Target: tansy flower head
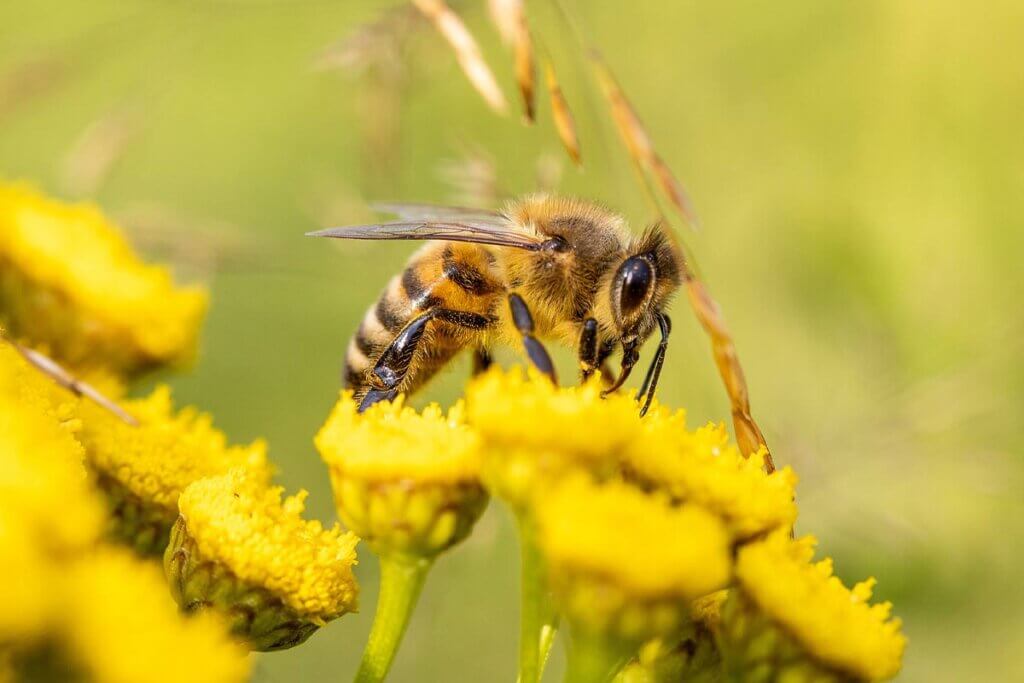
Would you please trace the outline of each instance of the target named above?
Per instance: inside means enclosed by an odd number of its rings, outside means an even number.
[[[104,522],[102,502],[95,494],[82,461],[83,449],[74,436],[79,426],[73,403],[57,402],[65,398],[47,379],[25,364],[5,346],[0,345],[0,497],[6,510],[30,533],[36,544],[46,552],[62,556],[92,544],[97,538]]]
[[[186,488],[179,501],[181,513],[165,555],[165,567],[174,595],[184,611],[192,611],[211,604],[232,617],[234,633],[246,639],[254,650],[280,649],[300,644],[324,623],[356,608],[358,589],[351,567],[356,563],[355,547],[358,539],[353,533],[343,533],[338,526],[325,530],[318,521],[303,520],[305,490],[283,500],[281,487],[266,487],[263,478],[240,468],[223,475],[198,481]]]
[[[468,420],[479,431],[485,443],[484,479],[491,490],[514,506],[521,508],[528,505],[531,496],[543,483],[581,468],[600,477],[619,471],[621,450],[642,431],[643,427],[636,401],[624,393],[616,393],[602,399],[600,379],[596,376],[580,386],[559,388],[532,373],[526,374],[518,366],[507,371],[495,367],[473,381],[467,391]],[[645,420],[666,420],[666,411],[656,405]]]
[[[730,535],[718,518],[696,505],[672,507],[665,501],[618,482],[596,485],[583,477],[573,477],[538,497],[535,510],[539,546],[546,560],[551,584],[564,612],[577,629],[615,634],[633,642],[666,635],[687,619],[686,601],[724,587],[731,573]]]
[[[35,643],[44,631],[57,605],[51,589],[59,575],[54,564],[39,545],[36,535],[23,518],[7,507],[0,509],[0,563],[6,577],[17,577],[17,581],[8,579],[0,581],[0,629],[0,650]]]
[[[203,290],[175,288],[167,269],[142,263],[118,231],[94,205],[69,205],[46,198],[25,185],[0,185],[0,322],[6,321],[14,334],[49,349],[61,361],[76,367],[99,365],[131,374],[155,366],[179,361],[191,355],[207,303]]]
[[[723,518],[738,537],[746,538],[780,527],[791,528],[798,514],[793,493],[797,478],[791,468],[785,467],[768,476],[763,469],[763,451],[746,458],[731,444],[723,424],[711,424],[692,432],[685,430],[685,424],[663,420],[647,423],[643,436],[627,444],[624,450],[625,467],[630,477],[649,487],[665,491],[675,500],[695,502]]]
[[[487,497],[479,482],[480,447],[478,435],[464,423],[462,404],[455,405],[446,416],[437,405],[430,405],[421,414],[404,405],[402,396],[394,402],[380,402],[360,415],[350,392],[344,392],[314,441],[329,469],[339,514],[346,525],[365,539],[378,554],[392,552],[423,556],[433,556],[466,537],[486,505]]]
[[[86,403],[82,404],[83,425],[81,440],[85,446],[87,463],[97,474],[98,482],[106,494],[111,512],[111,534],[144,554],[161,554],[166,546],[170,528],[178,514],[178,497],[189,484],[202,478],[225,473],[235,467],[245,467],[267,480],[270,476],[265,444],[259,440],[247,446],[229,446],[224,434],[213,427],[211,417],[190,407],[174,412],[169,390],[162,386],[145,399],[124,402],[125,409],[140,421],[138,426],[128,425],[100,408]]]
[[[84,557],[65,569],[66,577],[62,583],[62,611],[57,633],[60,639],[59,651],[70,667],[84,674],[85,679],[115,683],[167,683],[187,681],[198,683],[231,683],[247,679],[249,667],[243,651],[230,641],[222,624],[210,617],[185,620],[176,612],[159,569],[136,559],[128,552],[109,548]]]
[[[850,591],[832,573],[831,559],[811,563],[815,540],[809,536],[794,542],[786,533],[778,532],[763,540],[740,548],[735,571],[739,588],[732,591],[722,616],[721,632],[730,665],[740,674],[744,671],[773,669],[781,675],[784,671],[794,680],[885,680],[898,674],[906,641],[902,633],[900,619],[890,619],[890,602],[869,605],[874,579],[859,583]]]

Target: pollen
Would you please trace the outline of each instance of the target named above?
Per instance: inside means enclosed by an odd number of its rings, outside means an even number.
[[[282,499],[282,487],[266,487],[262,479],[242,469],[236,469],[224,475],[201,480],[188,487],[179,502],[182,517],[203,558],[221,563],[243,581],[267,589],[305,618],[312,620],[328,620],[355,609],[358,589],[351,567],[356,563],[355,547],[359,539],[351,532],[345,533],[337,525],[325,530],[319,521],[302,519],[306,491]]]
[[[871,578],[848,589],[833,574],[832,561],[827,558],[816,563],[812,562],[816,540],[812,536],[793,541],[786,533],[778,532],[763,540],[740,548],[735,574],[743,591],[763,613],[795,638],[813,658],[833,668],[866,680],[883,680],[895,676],[900,670],[902,657],[907,641],[901,630],[901,620],[891,617],[891,604],[887,602],[869,604],[875,580]]]
[[[88,204],[65,204],[46,197],[24,184],[0,184],[0,320],[6,320],[15,335],[51,349],[56,357],[70,365],[112,367],[130,373],[146,367],[181,361],[190,358],[207,305],[207,295],[202,289],[176,287],[167,268],[142,263],[117,228],[95,206]]]

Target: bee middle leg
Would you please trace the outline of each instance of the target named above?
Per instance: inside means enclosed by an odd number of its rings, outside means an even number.
[[[552,382],[557,385],[557,379],[553,363],[547,351],[543,345],[534,335],[534,323],[533,318],[525,302],[519,294],[511,293],[508,298],[513,322],[521,337],[529,359],[538,370],[549,377]]]

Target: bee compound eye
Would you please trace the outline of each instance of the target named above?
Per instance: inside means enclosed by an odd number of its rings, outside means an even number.
[[[541,246],[544,251],[555,252],[564,252],[568,250],[569,246],[567,242],[563,237],[555,236],[545,241]]]
[[[647,300],[649,292],[654,281],[654,271],[648,260],[641,257],[631,257],[624,262],[619,271],[620,287],[619,301],[622,312],[627,315],[633,312]]]

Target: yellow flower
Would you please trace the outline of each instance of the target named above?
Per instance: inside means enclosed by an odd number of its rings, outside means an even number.
[[[674,506],[617,481],[598,486],[581,476],[567,480],[537,498],[535,511],[539,546],[546,560],[554,593],[574,626],[594,631],[613,632],[629,640],[642,640],[665,635],[688,618],[685,602],[724,587],[731,573],[730,536],[720,519],[696,505]]]
[[[181,515],[165,556],[165,567],[176,599],[186,612],[210,601],[222,611],[236,615],[235,631],[260,649],[275,649],[300,643],[320,626],[356,608],[358,589],[351,567],[356,563],[355,547],[359,539],[352,533],[343,533],[337,525],[326,531],[318,521],[303,520],[305,490],[283,500],[281,487],[267,487],[263,479],[240,468],[223,475],[198,481],[189,486],[179,500]]]
[[[0,186],[0,321],[6,320],[14,334],[49,349],[61,361],[77,367],[97,365],[113,368],[130,374],[154,366],[186,360],[192,353],[208,301],[205,292],[198,288],[176,288],[167,269],[146,265],[135,255],[117,228],[94,206],[86,204],[66,204],[47,198],[23,184],[4,184]]]
[[[478,480],[480,461],[479,437],[464,422],[462,404],[457,405],[445,416],[437,405],[431,405],[420,414],[405,405],[401,396],[394,402],[380,402],[360,415],[350,392],[344,392],[314,441],[329,468],[339,515],[346,525],[362,537],[379,554],[393,552],[422,556],[434,556],[466,537],[486,505],[487,497]]]
[[[584,459],[601,457],[625,443],[636,431],[640,424],[639,409],[633,397],[618,392],[601,399],[601,380],[596,376],[582,385],[560,388],[517,366],[505,371],[496,366],[475,379],[468,389],[469,421],[491,442],[545,450],[553,446]]]
[[[874,580],[870,579],[848,589],[833,574],[830,558],[812,564],[815,541],[811,536],[793,542],[786,533],[778,532],[765,539],[740,548],[736,568],[739,589],[732,592],[722,617],[722,634],[732,666],[753,667],[794,667],[806,672],[802,681],[817,675],[836,681],[850,676],[860,680],[885,680],[899,673],[906,639],[901,632],[901,620],[890,618],[891,603],[869,604]]]
[[[347,391],[336,404],[329,418],[316,437],[316,444],[326,463],[346,476],[377,481],[409,479],[419,482],[454,483],[475,482],[479,475],[479,437],[464,422],[464,408],[460,402],[445,417],[438,405],[428,406],[421,414],[404,404],[404,396],[393,402],[384,402],[364,414],[359,414],[357,404]]]
[[[6,577],[17,577],[17,580],[0,580],[0,629],[0,653],[7,646],[22,645],[36,641],[44,631],[56,607],[51,588],[59,575],[44,553],[24,520],[5,507],[0,510],[0,563]]]
[[[145,399],[124,402],[125,409],[140,421],[139,427],[128,425],[99,407],[83,402],[80,409],[83,419],[81,438],[86,450],[86,461],[95,472],[112,511],[110,532],[115,537],[134,546],[143,554],[163,553],[170,529],[178,513],[178,497],[189,484],[205,477],[223,474],[235,467],[247,467],[268,481],[270,474],[265,443],[258,440],[247,446],[229,446],[225,435],[213,426],[211,417],[190,407],[174,412],[169,389],[161,386]]]
[[[739,538],[748,538],[779,527],[791,528],[797,516],[794,494],[797,477],[790,467],[785,467],[768,476],[763,469],[763,450],[746,459],[730,442],[724,424],[710,424],[693,432],[685,430],[685,423],[681,415],[676,419],[649,422],[643,437],[630,442],[624,449],[627,473],[646,486],[652,486],[665,491],[675,499],[697,503],[722,517]]]
[[[106,683],[229,683],[247,679],[249,665],[242,651],[229,641],[222,624],[208,617],[184,620],[176,612],[167,594],[166,584],[157,567],[137,560],[124,550],[108,549],[83,558],[68,568],[62,598],[61,634],[67,641],[68,659],[86,672],[88,679]]]
[[[506,371],[496,367],[472,381],[467,391],[468,420],[480,433],[486,445],[483,477],[491,491],[518,509],[528,506],[532,495],[543,484],[578,469],[583,469],[600,477],[617,473],[620,465],[619,454],[643,429],[637,404],[632,397],[620,392],[601,399],[601,380],[596,376],[581,386],[558,388],[531,372],[526,374],[519,366]],[[646,420],[664,420],[665,410],[655,405]]]
[[[43,551],[63,555],[91,544],[97,539],[103,524],[103,502],[95,495],[82,461],[82,447],[74,437],[80,423],[75,418],[75,406],[47,379],[30,367],[5,345],[0,345],[0,498],[6,511],[20,522]]]

